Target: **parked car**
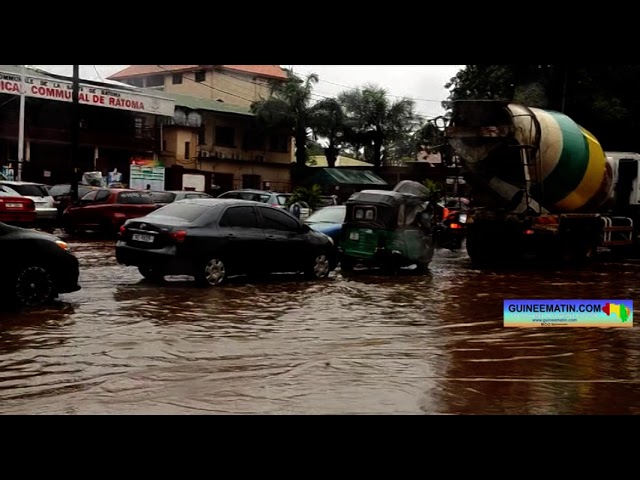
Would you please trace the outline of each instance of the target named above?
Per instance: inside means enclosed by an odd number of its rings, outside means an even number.
[[[189,191],[148,191],[154,201],[157,205],[162,206],[178,201],[187,199],[208,198],[213,198],[212,196],[203,192]]]
[[[249,189],[243,189],[225,192],[216,198],[227,199],[240,199],[250,201],[254,201],[268,204],[276,208],[287,209],[290,211],[295,211],[298,218],[303,222],[310,215],[311,211],[307,204],[297,205],[296,208],[291,208],[288,204],[292,194],[290,193],[276,193],[268,191]]]
[[[158,280],[167,275],[192,275],[200,285],[211,286],[219,285],[229,276],[255,273],[302,272],[312,278],[325,278],[336,265],[336,251],[333,241],[327,236],[314,231],[286,211],[262,203],[243,200],[215,199],[195,199],[172,203],[153,212],[144,217],[127,221],[121,230],[116,249],[116,256],[119,263],[129,266],[137,266],[141,274],[147,279]]]
[[[314,230],[327,235],[331,237],[336,245],[338,244],[343,224],[345,220],[346,212],[346,206],[342,205],[336,205],[332,206],[328,206],[315,211],[303,222],[308,225]]]
[[[22,196],[17,192],[9,187],[0,184],[0,222],[16,226],[27,227],[33,227],[36,223],[36,213],[35,204],[32,199]]]
[[[58,215],[58,220],[61,220],[64,212],[71,204],[71,184],[59,184],[53,186],[49,189],[49,193],[57,203]],[[99,189],[97,187],[80,184],[78,186],[78,199],[80,199],[93,190]]]
[[[88,230],[99,231],[108,235],[117,233],[119,229],[127,220],[143,216],[159,208],[152,199],[148,192],[126,189],[119,189],[99,188],[90,192],[80,199],[79,204],[67,208],[63,215],[62,222],[64,230],[68,233],[72,233],[78,230]]]
[[[0,185],[8,187],[19,193],[19,195],[30,198],[34,202],[36,210],[36,221],[39,226],[49,227],[53,227],[57,221],[58,211],[54,198],[48,192],[45,185],[31,182],[13,181],[0,181]]]
[[[6,224],[0,222],[0,247],[4,253],[0,273],[0,288],[2,292],[1,298],[3,303],[7,302],[12,306],[24,306],[28,307],[39,306],[52,300],[60,294],[68,293],[80,290],[79,279],[79,264],[77,258],[72,254],[68,245],[55,236]]]

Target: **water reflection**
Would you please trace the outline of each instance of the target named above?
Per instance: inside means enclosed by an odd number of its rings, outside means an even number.
[[[637,329],[611,330],[573,329],[503,329],[501,304],[504,298],[636,298],[639,286],[621,280],[634,277],[640,267],[633,262],[573,271],[474,271],[463,252],[438,251],[428,275],[405,272],[392,278],[370,272],[344,276],[338,272],[322,282],[307,281],[296,274],[257,279],[239,277],[221,288],[200,289],[188,277],[172,279],[159,285],[144,281],[137,270],[116,264],[112,242],[74,239],[71,246],[80,258],[82,290],[65,296],[53,308],[0,318],[0,413],[442,413],[465,414],[504,413],[638,413],[640,395],[637,383],[640,349]]]
[[[448,413],[476,414],[480,413],[499,414],[634,414],[640,411],[637,401],[628,401],[631,392],[637,390],[640,361],[637,330],[576,328],[548,329],[506,329],[502,327],[502,300],[506,298],[581,298],[585,299],[634,298],[638,292],[636,286],[625,285],[613,271],[623,269],[634,276],[640,268],[633,264],[595,266],[588,270],[496,273],[472,272],[462,275],[454,282],[462,295],[452,295],[451,301],[457,308],[443,311],[442,320],[447,332],[446,348],[450,359],[442,375],[438,399]]]

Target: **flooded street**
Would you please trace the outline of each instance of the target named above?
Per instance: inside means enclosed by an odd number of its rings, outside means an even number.
[[[316,414],[327,413],[350,414],[640,414],[640,336],[638,328],[601,330],[588,328],[506,329],[501,325],[504,298],[532,298],[637,299],[640,286],[634,279],[640,272],[639,263],[599,265],[583,271],[487,272],[471,269],[465,252],[437,251],[429,276],[406,274],[395,278],[360,274],[345,278],[339,272],[322,282],[305,281],[295,276],[275,276],[266,281],[241,279],[219,288],[198,289],[189,280],[175,279],[158,286],[143,280],[137,270],[116,264],[113,242],[84,239],[68,240],[81,261],[81,291],[62,296],[54,306],[33,312],[0,313],[0,414]]]

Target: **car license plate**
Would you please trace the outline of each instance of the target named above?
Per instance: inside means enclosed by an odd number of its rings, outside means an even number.
[[[152,235],[134,234],[132,236],[132,240],[135,241],[148,243],[152,243],[154,242],[154,238]]]
[[[355,232],[351,232],[349,237],[350,239],[355,241],[359,240],[359,233]]]

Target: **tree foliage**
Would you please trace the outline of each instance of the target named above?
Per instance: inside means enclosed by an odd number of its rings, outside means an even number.
[[[452,101],[470,99],[498,99],[520,103],[533,107],[562,111],[596,136],[606,150],[640,151],[640,97],[637,93],[637,79],[640,72],[640,65],[468,65],[445,85],[451,94],[443,106],[449,110]]]
[[[272,84],[272,96],[254,103],[251,107],[252,112],[256,114],[258,121],[267,129],[277,128],[288,129],[295,138],[295,156],[297,165],[305,165],[308,157],[306,147],[312,120],[311,121],[313,103],[312,98],[313,86],[320,80],[316,74],[311,74],[303,79],[289,72],[289,77],[285,82]]]
[[[344,109],[346,117],[345,122],[345,138],[354,150],[358,151],[363,147],[366,160],[378,168],[383,164],[385,148],[414,131],[418,118],[415,112],[415,105],[413,100],[405,98],[390,102],[387,91],[383,88],[372,84],[344,92],[338,96],[338,101]]]

